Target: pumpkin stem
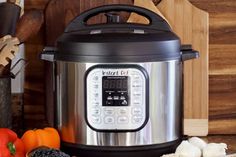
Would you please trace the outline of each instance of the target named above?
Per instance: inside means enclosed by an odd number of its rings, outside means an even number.
[[[10,141],[7,145],[8,148],[11,154],[11,155],[15,155],[16,153],[16,149],[15,145],[11,142]]]

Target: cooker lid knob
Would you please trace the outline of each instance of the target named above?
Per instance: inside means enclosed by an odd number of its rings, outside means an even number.
[[[116,13],[112,12],[109,12],[105,14],[107,18],[107,23],[119,23],[120,21],[120,15]]]

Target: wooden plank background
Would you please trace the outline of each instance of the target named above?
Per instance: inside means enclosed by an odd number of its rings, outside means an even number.
[[[236,0],[190,0],[194,5],[210,13],[210,36],[209,73],[209,121],[209,130],[210,134],[236,134]],[[26,128],[33,128],[47,125],[47,118],[45,112],[45,92],[46,88],[44,80],[44,73],[45,66],[41,60],[40,62],[38,55],[42,49],[45,42],[45,31],[43,27],[38,35],[30,39],[26,44],[26,57],[30,62],[26,69],[25,100],[25,124]],[[49,0],[25,0],[25,7],[26,11],[31,8],[37,8],[43,10]],[[84,3],[83,10],[88,8],[97,1],[94,0],[89,0],[86,5]],[[130,2],[130,0],[123,0],[122,3]],[[101,6],[106,1],[100,1]],[[155,0],[156,4],[159,0]]]
[[[24,105],[24,124],[25,128],[34,128],[43,127],[47,125],[47,122],[45,112],[45,91],[46,89],[44,79],[44,64],[43,62],[39,60],[39,55],[43,48],[44,48],[45,42],[45,32],[44,27],[42,27],[39,33],[35,36],[28,40],[25,45],[26,51],[26,55],[25,53],[26,58],[29,62],[29,63],[25,70],[25,82]],[[42,10],[44,10],[45,7],[48,1],[49,0],[25,0],[25,11],[27,12],[28,9],[35,8]]]

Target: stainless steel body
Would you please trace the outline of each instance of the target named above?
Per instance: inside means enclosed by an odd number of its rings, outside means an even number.
[[[147,124],[141,130],[134,132],[98,132],[91,129],[87,124],[85,120],[85,74],[88,69],[93,66],[102,63],[86,63],[70,62],[56,61],[56,67],[57,115],[57,126],[60,132],[62,141],[74,144],[101,146],[140,146],[156,144],[160,144],[173,141],[179,139],[181,136],[182,122],[181,124],[182,116],[182,62],[178,60],[169,60],[171,61],[136,63],[123,63],[126,64],[135,64],[143,67],[147,72],[149,76],[149,119]]]

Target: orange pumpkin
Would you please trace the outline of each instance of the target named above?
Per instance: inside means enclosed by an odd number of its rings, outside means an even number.
[[[56,129],[52,128],[43,128],[45,129],[41,129],[29,130],[24,133],[21,139],[23,141],[25,148],[26,152],[29,152],[34,149],[41,146],[46,146],[52,148],[59,149],[60,147],[60,137]]]

